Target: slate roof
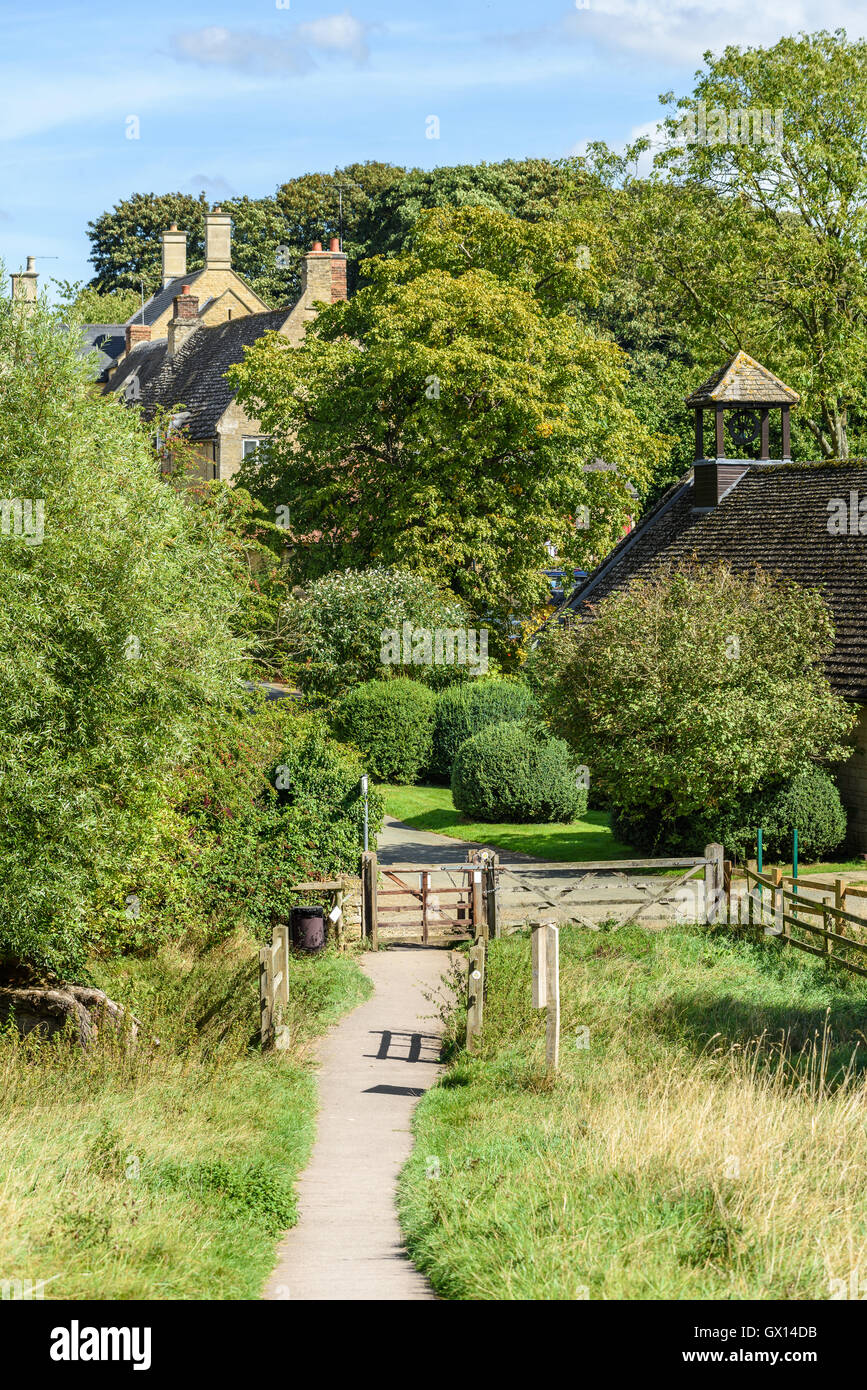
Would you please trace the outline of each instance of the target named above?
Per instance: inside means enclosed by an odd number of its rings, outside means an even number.
[[[828,528],[830,499],[843,498],[848,508],[851,491],[867,498],[867,462],[838,464],[751,464],[743,477],[711,511],[693,512],[692,474],[673,486],[652,511],[576,589],[549,622],[561,618],[568,609],[589,616],[590,607],[637,575],[648,575],[670,564],[727,562],[736,573],[750,573],[760,568],[821,591],[830,607],[836,630],[836,646],[825,666],[834,690],[854,702],[867,701],[867,535],[830,535]]]
[[[235,395],[224,375],[232,365],[242,360],[245,348],[270,330],[279,330],[286,321],[290,311],[286,308],[237,318],[211,327],[201,326],[188,337],[171,360],[166,358],[167,340],[161,339],[137,345],[121,365],[108,389],[123,392],[125,382],[134,374],[138,376],[142,414],[148,419],[157,407],[184,406],[189,413],[185,428],[191,439],[210,439],[215,435],[219,420]]]
[[[723,404],[749,406],[766,406],[794,405],[799,402],[800,396],[764,367],[744,352],[740,351],[689,396],[685,399],[688,406]]]
[[[165,288],[158,291],[140,308],[127,320],[125,326],[142,322],[152,326],[164,312],[171,309],[173,299],[181,294],[184,286],[192,288],[203,272],[202,267],[170,282]]]
[[[124,349],[125,345],[125,324],[89,324],[82,327],[80,353],[81,357],[93,352],[91,359],[98,380],[103,380],[105,373]]]

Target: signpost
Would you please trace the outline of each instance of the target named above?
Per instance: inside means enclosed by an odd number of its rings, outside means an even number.
[[[369,812],[368,791],[369,783],[368,774],[363,774],[360,781],[361,794],[364,800],[364,813],[363,846],[364,852],[367,853],[369,849]]]

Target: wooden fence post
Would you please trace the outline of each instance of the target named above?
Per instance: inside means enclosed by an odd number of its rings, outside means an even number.
[[[532,927],[531,936],[532,980],[532,1008],[544,1008],[547,1001],[546,940],[546,929],[544,925],[538,924]]]
[[[710,925],[719,920],[723,886],[723,847],[718,844],[712,844],[705,847],[705,909],[706,924]]]
[[[484,869],[485,879],[484,885],[485,913],[488,939],[497,939],[500,935],[500,928],[497,893],[497,878],[498,856],[494,856]]]
[[[485,957],[485,944],[483,938],[470,948],[468,972],[468,1005],[466,1046],[468,1052],[473,1052],[483,1024]]]
[[[547,1014],[546,1021],[546,1066],[549,1074],[555,1074],[559,1067],[560,1020],[559,963],[559,927],[549,923],[545,929],[546,939]]]
[[[726,907],[726,922],[729,927],[731,924],[731,895],[732,885],[733,863],[729,860],[724,860],[723,865],[723,889],[725,897]]]
[[[472,882],[471,886],[472,898],[472,922],[474,934],[476,939],[486,940],[488,934],[483,905],[482,879],[483,869],[477,866],[471,869]]]
[[[365,938],[369,941],[374,950],[378,949],[378,912],[377,881],[378,871],[377,856],[374,851],[367,851],[362,854],[362,908]]]
[[[267,1050],[272,1046],[274,1034],[273,1005],[273,954],[270,946],[263,946],[259,953],[260,1032],[262,1051]]]
[[[289,943],[289,925],[281,922],[275,929],[275,942],[277,951],[272,947],[272,960],[277,968],[273,977],[274,1007],[273,1027],[275,1048],[282,1051],[290,1049],[291,1037],[289,1025],[286,1021],[289,1001],[289,966],[290,962]]]

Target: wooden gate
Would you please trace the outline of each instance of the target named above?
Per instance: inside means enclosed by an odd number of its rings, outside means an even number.
[[[424,945],[443,940],[472,939],[487,935],[491,913],[487,908],[493,899],[493,885],[485,880],[496,874],[496,867],[475,862],[429,865],[404,863],[379,866],[376,855],[371,852],[362,856],[362,914],[364,934],[377,946],[379,928],[393,932],[399,928],[401,939],[420,940]]]

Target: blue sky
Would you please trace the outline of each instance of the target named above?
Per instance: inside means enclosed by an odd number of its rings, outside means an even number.
[[[615,145],[656,123],[660,91],[687,92],[703,51],[733,42],[767,45],[786,32],[844,26],[853,37],[867,29],[867,7],[859,0],[585,0],[497,0],[354,0],[346,7],[328,0],[150,0],[146,5],[44,4],[36,0],[28,6],[3,5],[0,23],[0,257],[9,273],[35,254],[41,278],[89,279],[87,222],[132,192],[206,189],[213,202],[232,193],[267,194],[286,178],[359,160],[380,159],[420,167],[536,155],[556,158],[599,138]],[[439,117],[439,139],[426,139],[427,117]],[[126,138],[133,116],[139,122],[139,139]]]

